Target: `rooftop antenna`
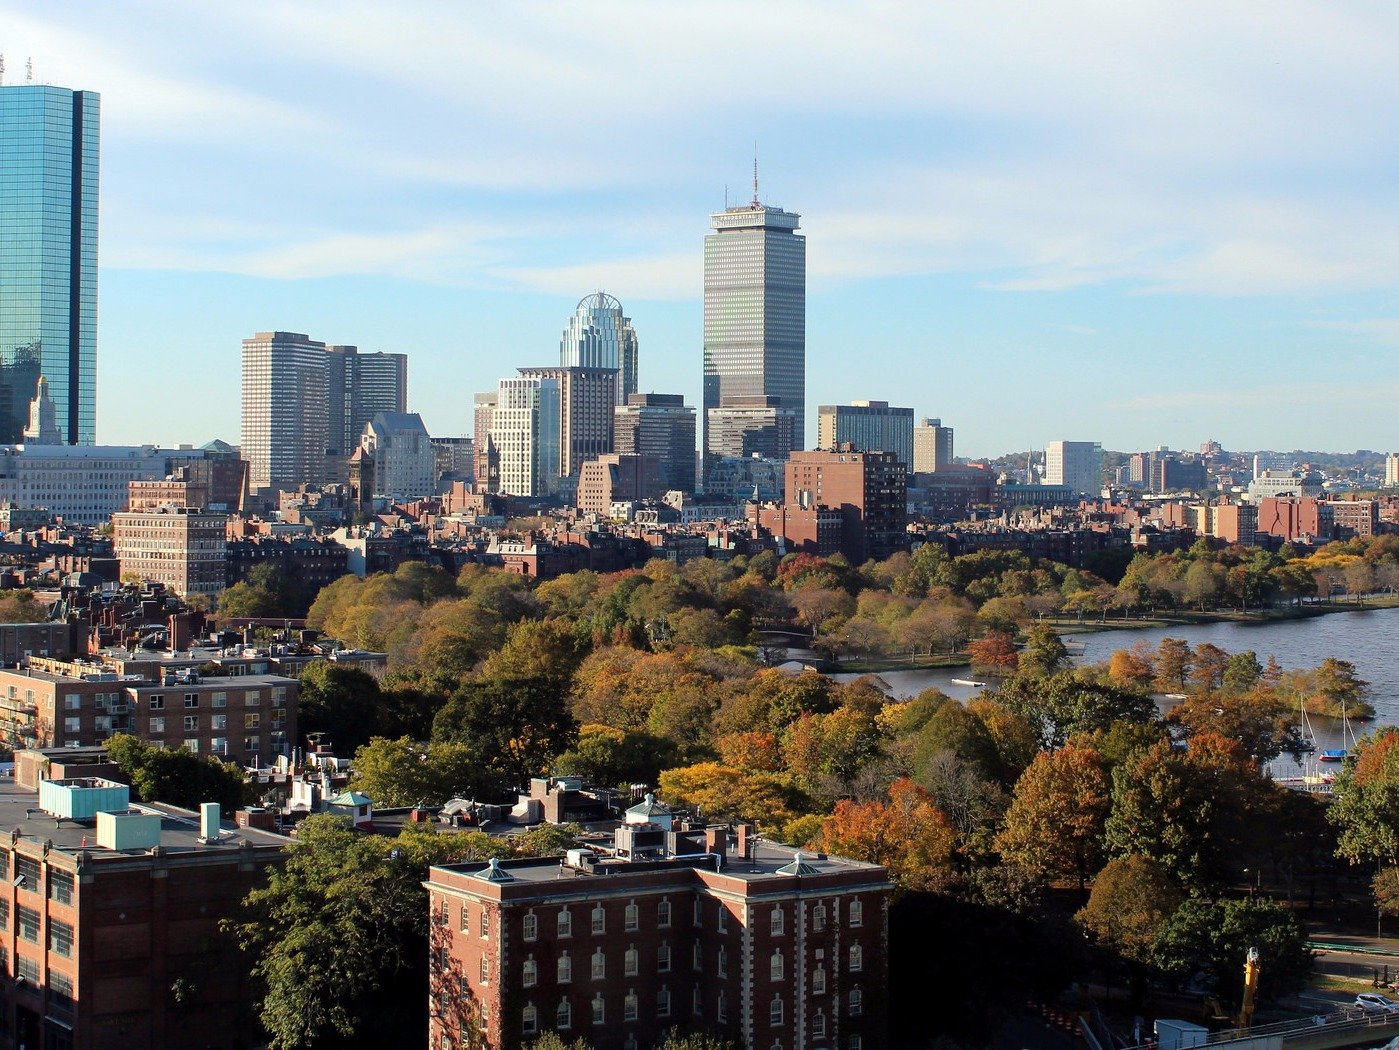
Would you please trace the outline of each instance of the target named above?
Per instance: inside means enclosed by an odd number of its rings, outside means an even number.
[[[33,66],[32,57],[26,59],[26,83],[33,83]]]
[[[729,188],[726,182],[724,189],[724,206],[726,210],[729,208]],[[2,58],[0,58],[0,72],[3,72]]]
[[[3,54],[0,54],[0,84],[3,84],[5,64],[4,66],[4,58]]]
[[[759,205],[759,184],[758,161],[758,144],[755,139],[755,151],[753,173],[753,198],[752,203],[755,207]]]

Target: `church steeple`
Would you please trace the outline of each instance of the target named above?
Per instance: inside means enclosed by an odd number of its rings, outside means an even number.
[[[60,445],[65,443],[56,422],[56,408],[49,394],[49,383],[46,376],[41,375],[37,382],[36,396],[31,400],[29,408],[29,421],[23,432],[23,439],[26,444],[49,445]]]

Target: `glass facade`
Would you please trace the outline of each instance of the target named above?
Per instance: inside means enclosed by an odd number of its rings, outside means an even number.
[[[616,369],[619,374],[614,404],[626,405],[628,396],[638,391],[638,340],[630,319],[625,316],[621,304],[616,298],[600,291],[581,300],[562,337],[560,362],[561,366],[600,369]]]
[[[20,442],[40,375],[47,377],[61,437],[68,444],[95,443],[99,112],[98,94],[39,84],[0,85],[0,277],[0,443]]]
[[[729,209],[711,216],[714,232],[706,237],[704,269],[704,409],[706,454],[714,453],[708,437],[708,413],[732,397],[776,396],[781,407],[794,413],[795,447],[803,447],[805,428],[805,239],[797,233],[799,215],[763,205],[755,200],[751,205]]]

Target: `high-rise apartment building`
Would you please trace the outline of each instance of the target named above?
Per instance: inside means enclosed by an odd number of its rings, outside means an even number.
[[[696,487],[696,415],[694,407],[685,405],[681,394],[632,393],[627,399],[627,404],[616,407],[614,415],[614,446],[617,453],[655,456],[660,460],[662,479],[667,489],[694,492]]]
[[[719,458],[745,458],[751,456],[784,460],[797,446],[799,440],[797,414],[781,404],[781,398],[760,395],[726,397],[720,406],[707,411],[706,430],[707,449],[706,466],[707,474]]]
[[[954,428],[942,426],[940,418],[924,418],[913,432],[913,472],[918,473],[934,473],[954,465]]]
[[[568,367],[522,367],[518,371],[522,377],[553,380],[558,386],[560,409],[558,472],[561,477],[576,478],[583,462],[613,452],[614,413],[619,372],[610,368]]]
[[[1101,445],[1094,442],[1066,441],[1059,440],[1048,443],[1045,456],[1046,468],[1044,482],[1049,485],[1064,485],[1077,494],[1097,496],[1101,489]]]
[[[407,355],[402,353],[360,353],[355,345],[328,345],[326,349],[327,383],[327,470],[333,476],[343,469],[343,461],[353,452],[367,425],[378,412],[405,413],[407,401]]]
[[[359,443],[364,455],[373,459],[373,494],[386,496],[396,500],[416,500],[432,495],[436,487],[436,454],[425,426],[419,413],[377,412],[365,427]]]
[[[818,410],[818,448],[834,449],[847,444],[864,451],[882,451],[894,453],[907,472],[913,470],[914,412],[912,408],[891,407],[887,401],[853,401],[850,405],[821,405]]]
[[[502,493],[525,497],[547,496],[553,492],[560,470],[561,397],[559,381],[551,376],[520,376],[500,379],[492,418],[491,441],[498,457],[499,475],[497,489]]]
[[[200,594],[215,598],[224,588],[227,514],[197,508],[164,506],[154,510],[129,511],[112,515],[113,551],[123,575],[130,574],[142,580],[160,583],[183,597]]]
[[[710,215],[714,232],[705,238],[704,267],[704,375],[703,398],[706,455],[716,454],[709,437],[709,412],[720,407],[728,397],[775,396],[778,405],[794,414],[796,449],[805,442],[805,238],[796,233],[800,216],[758,201],[756,178],[752,203]]]
[[[796,452],[787,461],[784,506],[811,511],[826,508],[839,512],[842,519],[840,549],[853,566],[862,564],[868,559],[882,560],[908,548],[907,523],[907,471],[891,452],[865,452],[847,446],[831,450]],[[805,525],[819,527],[819,519],[809,518]]]
[[[622,306],[616,298],[600,291],[580,301],[562,336],[560,364],[565,367],[617,370],[616,405],[625,404],[628,396],[638,391],[638,340],[630,319],[624,315]]]
[[[1399,453],[1391,453],[1386,456],[1385,463],[1385,487],[1394,487],[1399,486]]]
[[[0,443],[19,443],[41,374],[49,381],[58,429],[65,444],[95,443],[99,136],[99,94],[25,82],[0,87]]]
[[[326,345],[298,332],[261,332],[243,341],[241,455],[249,462],[251,488],[256,489],[278,486],[292,487],[309,482],[320,483],[325,475],[328,428],[328,382]]]

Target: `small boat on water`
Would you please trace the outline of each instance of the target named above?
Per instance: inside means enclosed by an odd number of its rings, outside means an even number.
[[[983,688],[987,683],[966,679],[954,678],[949,680],[951,684],[975,688]]]
[[[1345,760],[1348,754],[1347,749],[1325,749],[1320,751],[1317,757],[1319,762],[1341,762]]]

